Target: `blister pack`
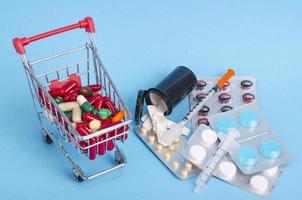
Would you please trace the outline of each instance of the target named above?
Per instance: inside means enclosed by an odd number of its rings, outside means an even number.
[[[209,117],[209,121],[213,129],[217,132],[227,133],[228,128],[236,128],[240,133],[240,137],[235,139],[239,145],[237,148],[233,148],[230,152],[231,157],[241,171],[245,174],[254,174],[276,166],[281,166],[286,164],[290,161],[291,157],[282,143],[277,136],[269,127],[262,116],[256,103],[252,103],[240,107],[228,112],[219,114]]]
[[[152,123],[148,115],[144,115],[141,120],[142,120],[142,124],[137,127],[136,130],[137,134],[140,138],[156,156],[160,159],[173,174],[180,179],[185,180],[196,176],[200,171],[200,169],[182,157],[180,152],[186,142],[186,137],[182,135],[169,146],[165,147],[158,142],[157,134],[153,130]],[[184,135],[188,133],[183,132]]]
[[[200,124],[204,124],[209,125],[208,116],[220,113],[229,111],[242,105],[249,103],[254,102],[256,98],[256,79],[253,77],[235,76],[226,83],[223,88],[219,89],[218,93],[209,101],[206,104],[192,120],[192,130],[194,131]],[[200,101],[204,98],[207,91],[214,86],[217,81],[220,77],[204,77],[206,78],[199,79],[197,85],[194,89],[189,96],[190,108],[195,107],[196,103]]]
[[[228,155],[218,164],[218,166],[214,172],[214,176],[230,184],[243,189],[261,196],[269,196],[272,192],[279,178],[283,172],[284,166],[270,168],[262,172],[256,174],[246,175],[241,172],[237,167],[235,163],[234,163]]]
[[[181,151],[182,156],[189,161],[198,167],[198,168],[203,169],[203,168],[209,159],[213,154],[216,151],[219,140],[217,134],[211,129],[207,126],[202,124],[197,128],[191,136],[190,138],[184,146],[184,147]]]

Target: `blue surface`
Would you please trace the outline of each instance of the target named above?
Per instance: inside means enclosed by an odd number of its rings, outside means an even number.
[[[246,167],[251,167],[255,165],[257,163],[258,159],[259,158],[257,149],[250,147],[244,146],[240,148],[237,155],[236,156],[236,160],[239,165]]]
[[[89,15],[94,18],[97,30],[96,37],[103,61],[125,100],[133,113],[137,89],[151,87],[178,65],[187,65],[199,76],[221,75],[229,65],[240,75],[251,75],[257,77],[257,89],[261,110],[272,128],[281,138],[294,158],[285,171],[269,199],[300,199],[302,195],[301,185],[302,175],[302,159],[301,152],[302,130],[301,125],[302,117],[301,66],[302,44],[302,2],[298,0],[278,1],[234,1],[230,0],[220,1],[121,1],[54,1],[40,2],[36,1],[2,2],[0,11],[2,25],[0,37],[1,67],[1,86],[2,95],[0,108],[2,125],[0,129],[0,171],[1,175],[0,190],[0,199],[75,199],[140,199],[200,199],[226,199],[226,191],[228,199],[263,199],[255,195],[241,190],[213,178],[199,194],[192,194],[194,180],[182,181],[175,178],[135,135],[131,134],[124,148],[128,161],[127,167],[99,178],[79,184],[72,180],[69,164],[54,145],[49,146],[41,141],[39,125],[34,110],[21,63],[12,46],[11,39],[17,36],[30,36],[53,28],[72,23]],[[77,46],[82,39],[81,31],[67,34],[32,45],[28,50],[28,58],[38,58],[60,50]],[[187,108],[185,104],[178,107],[173,117],[179,120]]]

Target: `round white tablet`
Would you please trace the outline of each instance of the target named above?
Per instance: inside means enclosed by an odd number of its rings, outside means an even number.
[[[256,175],[252,177],[251,177],[250,181],[250,185],[257,191],[261,193],[263,193],[268,189],[269,183],[268,179],[265,177],[261,175]]]
[[[263,172],[264,175],[269,176],[271,177],[276,175],[278,171],[279,167],[278,169],[278,166],[271,168],[264,171]]]
[[[214,131],[210,129],[205,129],[207,130],[202,131],[201,136],[202,141],[206,144],[208,145],[212,145],[216,143],[217,139],[217,135],[215,131],[214,133]]]
[[[195,162],[200,163],[204,160],[207,154],[207,153],[204,147],[203,147],[199,145],[192,145],[190,148],[190,155],[194,160]]]
[[[223,177],[224,178],[228,180],[230,180],[236,175],[237,169],[234,163],[233,163],[229,161],[224,161],[220,163],[218,168],[220,173]]]

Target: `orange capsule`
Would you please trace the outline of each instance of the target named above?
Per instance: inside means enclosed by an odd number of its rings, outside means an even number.
[[[123,119],[124,119],[127,114],[127,112],[125,111],[121,111],[119,112],[112,117],[111,121],[114,123],[119,122]]]

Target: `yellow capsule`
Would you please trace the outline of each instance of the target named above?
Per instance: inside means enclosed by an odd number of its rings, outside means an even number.
[[[179,167],[179,163],[176,161],[175,160],[172,164],[172,166],[173,170],[177,171]]]
[[[192,164],[188,162],[185,164],[185,168],[187,171],[191,171],[192,169]]]

